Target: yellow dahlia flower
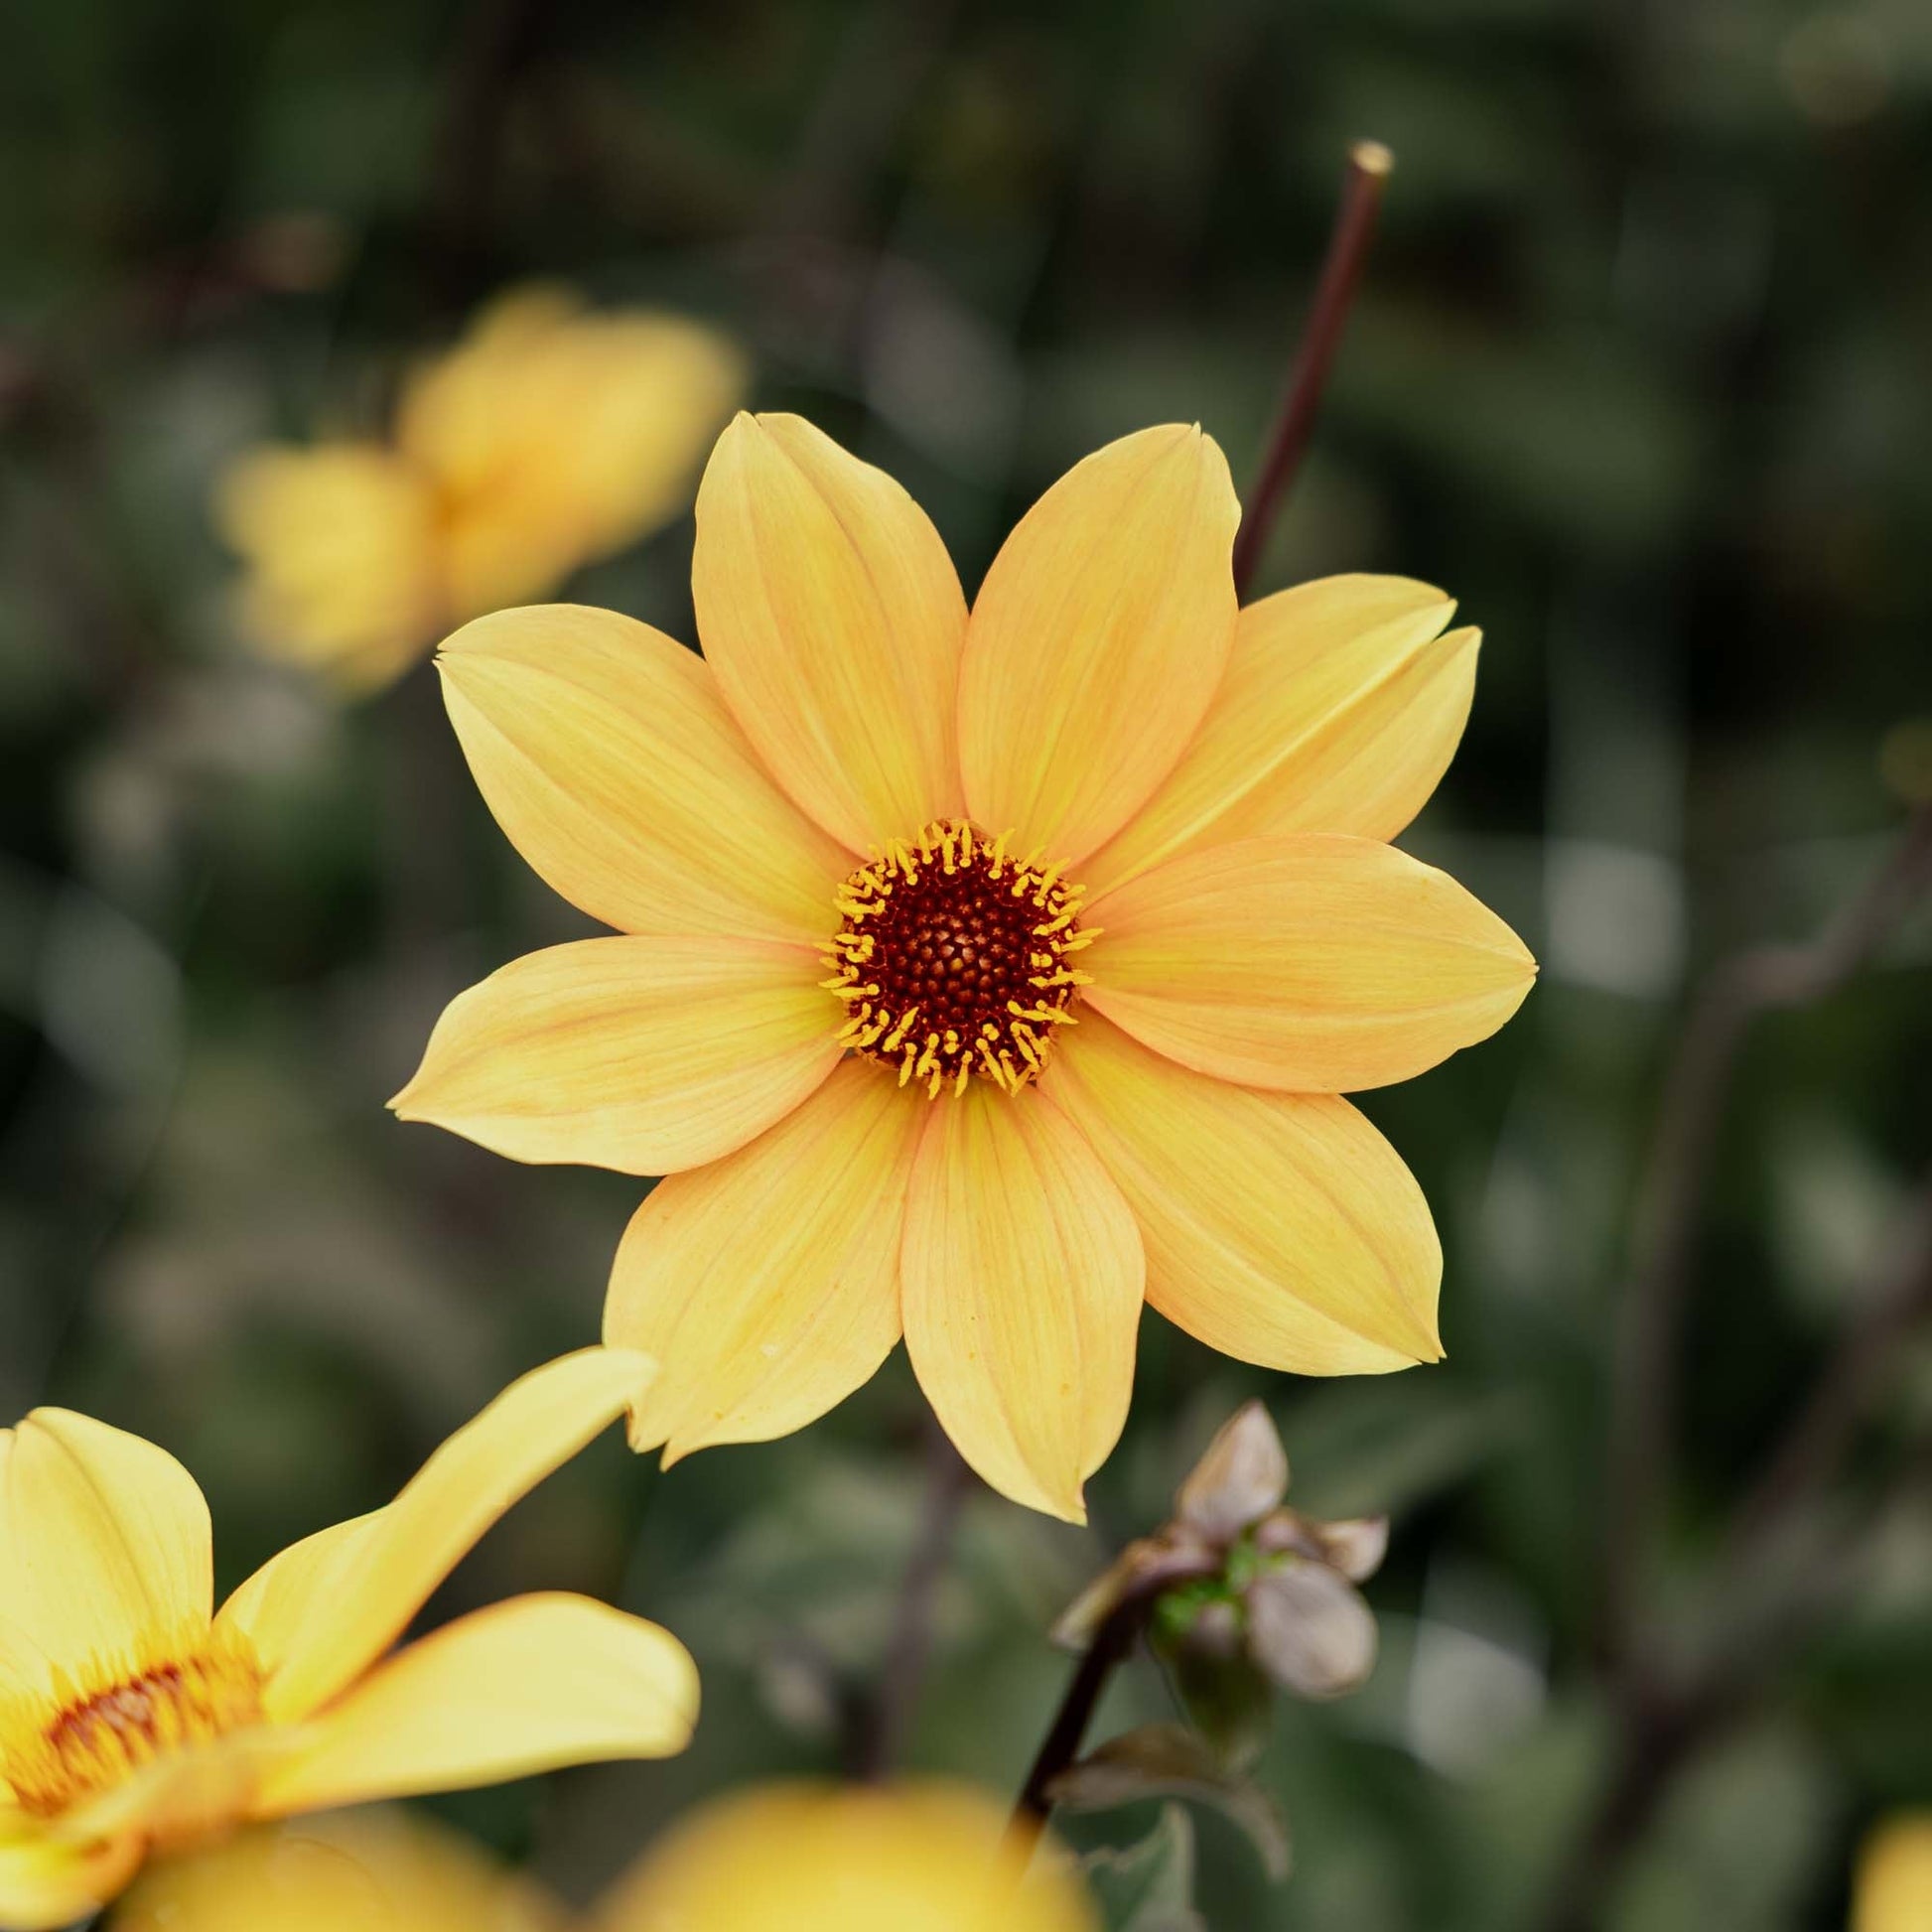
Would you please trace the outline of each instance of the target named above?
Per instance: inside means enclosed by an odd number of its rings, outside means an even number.
[[[902,1332],[919,1382],[964,1458],[1008,1496],[1072,1520],[1126,1417],[1142,1301],[1226,1354],[1300,1374],[1381,1372],[1436,1358],[1440,1249],[1425,1199],[1398,1155],[1340,1093],[1408,1078],[1498,1028],[1524,999],[1535,965],[1515,934],[1450,880],[1386,844],[1424,802],[1449,759],[1469,708],[1477,638],[1440,592],[1403,579],[1340,576],[1236,609],[1229,555],[1238,512],[1221,452],[1195,428],[1148,429],[1081,462],[1025,516],[992,565],[970,615],[941,540],[904,491],[795,417],[739,417],[717,445],[699,492],[693,587],[705,660],[625,617],[572,607],[503,612],[461,629],[440,656],[449,710],[484,798],[522,855],[567,898],[621,932],[520,958],[452,1003],[396,1107],[515,1158],[666,1175],[630,1223],[610,1282],[605,1338],[649,1351],[665,1370],[631,1412],[632,1445],[682,1453],[798,1429],[871,1377]]]
[[[484,310],[467,339],[406,385],[391,444],[347,441],[257,450],[237,460],[220,482],[217,520],[248,566],[244,620],[265,647],[359,691],[389,682],[454,622],[549,591],[578,567],[667,521],[683,507],[699,454],[741,395],[746,375],[740,353],[714,332],[681,318],[645,312],[588,313],[569,293],[546,288],[512,292]]]
[[[1932,1810],[1894,1814],[1869,1834],[1860,1852],[1855,1879],[1851,1932],[1923,1932],[1932,1925]]]
[[[375,1798],[473,1785],[593,1759],[660,1756],[683,1748],[696,1717],[698,1686],[690,1656],[665,1630],[583,1597],[526,1595],[463,1617],[384,1659],[429,1594],[487,1527],[515,1500],[621,1414],[648,1379],[652,1364],[632,1352],[590,1348],[526,1375],[441,1448],[388,1507],[320,1532],[274,1558],[213,1610],[209,1514],[194,1478],[159,1447],[72,1412],[43,1408],[0,1437],[0,1928],[59,1927],[118,1892],[152,1849],[203,1837],[229,1824]]]
[[[1050,1850],[1029,1872],[1029,1854],[1002,1844],[1002,1812],[963,1786],[921,1783],[866,1790],[802,1784],[762,1787],[714,1802],[674,1828],[583,1922],[584,1932],[1094,1932],[1097,1920],[1079,1880]],[[553,1903],[451,1836],[400,1820],[350,1820],[327,1828],[261,1835],[155,1869],[112,1920],[113,1932],[561,1932],[566,1917]]]

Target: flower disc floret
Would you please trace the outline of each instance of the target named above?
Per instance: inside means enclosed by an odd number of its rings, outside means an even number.
[[[59,1682],[51,1706],[15,1718],[0,1736],[0,1766],[23,1809],[38,1817],[53,1818],[82,1800],[117,1785],[165,1753],[212,1740],[260,1720],[262,1679],[259,1664],[244,1639],[224,1633],[133,1670],[108,1668],[90,1673],[78,1683]]]
[[[960,1095],[975,1076],[1014,1093],[1043,1071],[1056,1029],[1076,1023],[1068,1009],[1090,977],[1069,963],[1098,933],[1077,923],[1083,890],[1035,854],[1021,860],[1008,855],[1008,835],[990,838],[966,821],[935,820],[851,874],[835,896],[844,923],[825,953],[833,976],[824,983],[849,1009],[839,1040],[861,1054],[897,1071],[900,1086],[918,1079],[933,1099],[948,1088]]]

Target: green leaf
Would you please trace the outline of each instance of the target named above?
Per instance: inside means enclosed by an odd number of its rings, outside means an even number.
[[[1254,1845],[1271,1877],[1281,1880],[1290,1868],[1288,1826],[1273,1799],[1251,1780],[1228,1770],[1205,1739],[1181,1725],[1158,1724],[1138,1727],[1112,1738],[1052,1782],[1048,1794],[1052,1801],[1075,1811],[1104,1810],[1154,1797],[1179,1797],[1216,1806],[1244,1831]]]
[[[1191,1821],[1180,1804],[1166,1803],[1153,1829],[1133,1846],[1095,1851],[1083,1861],[1084,1875],[1100,1909],[1105,1932],[1205,1932],[1205,1922],[1193,1908],[1194,1837]]]

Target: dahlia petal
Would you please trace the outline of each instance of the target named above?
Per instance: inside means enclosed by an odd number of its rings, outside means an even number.
[[[1089,954],[1089,1003],[1148,1045],[1197,1071],[1249,1085],[1302,1092],[1351,1092],[1408,1079],[1496,1031],[1519,1007],[1535,978],[1535,961],[1511,929],[1447,875],[1376,841],[1311,833],[1217,846],[1168,861],[1093,903],[1090,917],[1106,936]]]
[[[819,944],[837,924],[830,894],[850,862],[771,784],[725,708],[709,667],[663,633],[613,613],[573,605],[498,612],[472,621],[446,642],[439,658],[450,715],[483,798],[519,853],[556,891],[591,915],[624,931],[675,936],[726,935]]]
[[[1150,1050],[1091,1013],[1062,1047],[1041,1083],[1084,1133],[1135,1214],[1147,1254],[1147,1300],[1163,1314],[1218,1352],[1275,1369],[1310,1375],[1381,1373],[1441,1357],[1435,1320],[1443,1258],[1427,1202],[1399,1155],[1359,1112],[1337,1096],[1261,1093],[1197,1075]]]
[[[953,709],[967,614],[952,562],[930,521],[893,478],[854,457],[795,415],[739,415],[718,442],[699,490],[692,584],[700,635],[724,698],[766,765],[801,809],[850,849],[861,852],[959,809]]]
[[[390,1104],[402,1120],[429,1120],[511,1159],[534,1163],[579,1163],[639,1174],[661,1174],[703,1165],[739,1148],[807,1099],[838,1062],[841,1009],[816,982],[826,970],[809,950],[765,941],[621,936],[561,945],[515,960],[457,998],[438,1021],[417,1074]]]
[[[908,1355],[926,1397],[962,1455],[989,1484],[1015,1500],[1070,1521],[1084,1522],[1083,1481],[1109,1453],[1124,1424],[1130,1397],[1144,1277],[1141,1243],[1130,1210],[1082,1135],[1050,1100],[1032,1088],[1013,1096],[976,1081],[964,1094],[935,1103],[913,1167],[902,1257],[902,1297]]]
[[[0,1433],[0,1622],[55,1664],[72,1670],[103,1662],[138,1667],[156,1643],[206,1631],[212,1607],[211,1530],[207,1504],[192,1476],[170,1453],[138,1437],[67,1410],[44,1408],[33,1412],[14,1430]]]
[[[144,1848],[138,1839],[130,1838],[82,1846],[54,1839],[13,1806],[0,1806],[0,1923],[13,1932],[54,1932],[73,1924],[114,1896],[129,1880],[141,1863]]]
[[[670,1755],[686,1745],[696,1720],[699,1692],[696,1668],[684,1646],[658,1626],[584,1597],[549,1592],[514,1598],[459,1619],[386,1660],[304,1726],[292,1749],[266,1771],[255,1809],[260,1817],[490,1783],[575,1763]]]
[[[1221,451],[1196,428],[1171,425],[1125,437],[1084,460],[1050,488],[1013,530],[988,572],[970,617],[959,698],[960,759],[973,819],[991,832],[1012,831],[1018,851],[1039,846],[1050,858],[1076,865],[1122,826],[1172,770],[1207,709],[1229,656],[1237,614],[1229,559],[1239,511]]]
[[[239,1590],[220,1620],[249,1628],[260,1642],[277,1645],[257,1652],[267,1673],[263,1709],[278,1724],[303,1719],[349,1684],[398,1637],[430,1593],[505,1510],[621,1415],[654,1374],[656,1365],[630,1350],[593,1347],[564,1356],[522,1376],[441,1446],[391,1504],[339,1533],[340,1544],[277,1560],[296,1566],[286,1578],[259,1574]],[[306,1614],[285,1614],[286,1585],[304,1572],[312,1589]]]
[[[1353,575],[1321,579],[1273,596],[1241,611],[1225,677],[1184,756],[1157,792],[1081,874],[1091,893],[1101,894],[1165,860],[1207,845],[1288,833],[1327,831],[1390,841],[1412,820],[1438,784],[1459,741],[1471,702],[1480,632],[1470,627],[1443,634],[1455,606],[1438,590],[1403,578]]]
[[[856,1059],[840,1066],[809,1100],[757,1141],[709,1167],[669,1178],[651,1192],[628,1227],[614,1266],[605,1315],[607,1341],[646,1351],[663,1366],[632,1411],[629,1437],[638,1450],[664,1445],[666,1463],[704,1446],[769,1440],[812,1422],[872,1377],[899,1336],[898,1256],[907,1173],[927,1103],[874,1066]]]

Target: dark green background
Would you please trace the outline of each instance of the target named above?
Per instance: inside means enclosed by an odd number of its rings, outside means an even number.
[[[225,1582],[287,1539],[381,1500],[443,1433],[521,1367],[589,1338],[633,1181],[514,1166],[384,1113],[445,999],[508,956],[584,928],[511,855],[469,785],[427,675],[347,712],[246,658],[206,497],[221,460],[260,435],[376,422],[398,369],[501,282],[540,273],[716,317],[755,349],[759,404],[799,408],[901,478],[933,512],[971,587],[1013,516],[1073,459],[1146,422],[1198,418],[1248,475],[1310,291],[1348,138],[1377,135],[1400,156],[1367,288],[1261,588],[1343,568],[1400,571],[1446,585],[1486,637],[1469,736],[1410,847],[1450,867],[1531,940],[1544,981],[1502,1035],[1368,1105],[1421,1174],[1446,1238],[1445,1366],[1380,1381],[1303,1384],[1211,1358],[1149,1316],[1137,1403],[1084,1536],[986,1497],[969,1511],[913,1760],[1014,1784],[1064,1673],[1041,1629],[1113,1541],[1146,1527],[1212,1425],[1248,1393],[1272,1404],[1310,1509],[1395,1511],[1380,1672],[1349,1704],[1284,1711],[1263,1774],[1295,1825],[1297,1875],[1275,1891],[1232,1830],[1204,1820],[1202,1901],[1214,1928],[1531,1929],[1602,1770],[1606,1692],[1595,1665],[1607,1387],[1637,1177],[1688,986],[1739,944],[1808,935],[1880,859],[1904,814],[1879,772],[1886,732],[1927,711],[1932,577],[1932,18],[1916,3],[1564,5],[1555,0],[1146,0],[1146,4],[426,5],[417,0],[17,0],[0,29],[0,1413],[58,1399],[155,1436],[191,1463],[213,1501]],[[580,1772],[444,1806],[582,1895],[677,1810],[719,1783],[838,1761],[839,1703],[866,1679],[918,1514],[920,1404],[897,1358],[876,1385],[805,1435],[653,1472],[609,1438],[494,1534],[432,1613],[537,1585],[605,1591],[680,1630],[704,1665],[707,1713],[694,1750],[664,1766]],[[1685,1360],[1688,1417],[1655,1596],[1661,1653],[1698,1627],[1690,1579],[1860,1300],[1928,1154],[1930,933],[1922,918],[1851,989],[1752,1035],[1702,1226]],[[1932,1365],[1916,1337],[1832,1495],[1862,1560],[1843,1608],[1680,1780],[1618,1875],[1600,1922],[1634,1932],[1840,1925],[1857,1835],[1888,1807],[1932,1800],[1932,1519],[1922,1486]],[[689,518],[571,587],[689,638]],[[1108,1716],[1162,1715],[1161,1683],[1142,1665]],[[1080,1824],[1083,1842],[1133,1837],[1129,1814]]]

